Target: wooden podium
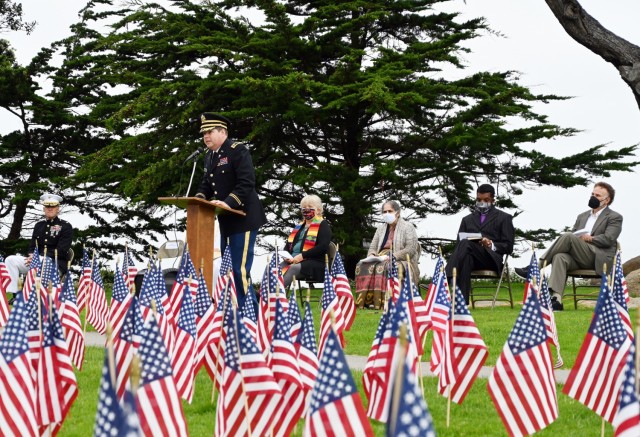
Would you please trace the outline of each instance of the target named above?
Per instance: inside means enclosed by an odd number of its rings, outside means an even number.
[[[193,262],[197,270],[200,266],[201,259],[204,261],[203,270],[204,278],[211,293],[213,293],[213,271],[215,227],[215,222],[217,214],[236,214],[242,216],[247,215],[242,211],[216,205],[199,197],[158,197],[159,203],[175,205],[187,210],[187,239],[188,249]]]

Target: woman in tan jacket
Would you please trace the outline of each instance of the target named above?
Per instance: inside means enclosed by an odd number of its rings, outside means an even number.
[[[419,271],[418,264],[420,253],[420,247],[415,227],[400,217],[400,206],[397,201],[389,200],[383,204],[381,212],[382,223],[378,227],[370,245],[367,258],[360,261],[356,267],[356,292],[358,297],[357,301],[359,308],[372,308],[379,309],[382,304],[382,295],[386,291],[387,275],[387,270],[389,266],[389,255],[391,248],[398,263],[399,274],[403,277],[407,266],[407,255],[409,256],[412,279],[415,283],[419,278]]]

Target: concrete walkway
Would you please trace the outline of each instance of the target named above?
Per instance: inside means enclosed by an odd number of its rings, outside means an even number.
[[[351,355],[346,356],[349,366],[352,370],[363,371],[367,360],[367,356]],[[96,346],[103,347],[105,344],[105,336],[102,335],[95,332],[87,332],[86,334],[85,341],[87,346]],[[557,369],[554,371],[556,382],[561,384],[565,384],[570,371],[569,369]],[[481,378],[488,378],[494,368],[489,366],[484,366],[481,370],[478,376]],[[431,371],[430,373],[428,362],[422,362],[422,374],[425,376],[435,376]]]

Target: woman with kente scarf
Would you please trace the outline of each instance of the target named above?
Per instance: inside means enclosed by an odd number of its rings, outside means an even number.
[[[390,265],[390,254],[392,249],[397,261],[399,276],[404,277],[407,267],[407,255],[409,255],[413,283],[419,280],[419,270],[418,265],[420,254],[420,247],[415,227],[400,217],[400,204],[393,200],[388,200],[382,205],[381,218],[383,223],[379,225],[368,250],[368,257],[356,264],[356,286],[357,304],[359,308],[372,308],[377,309],[381,308],[383,301],[382,297],[387,287],[387,272]]]
[[[328,252],[332,236],[331,229],[327,221],[322,217],[323,207],[321,200],[317,195],[307,195],[300,201],[301,214],[304,220],[292,230],[288,238],[285,248],[293,257],[285,259],[281,266],[283,271],[285,286],[289,288],[294,276],[299,279],[313,279],[321,282],[324,276],[325,256]]]

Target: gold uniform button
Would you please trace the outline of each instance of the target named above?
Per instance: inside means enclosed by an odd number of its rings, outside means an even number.
[[[210,177],[213,177],[214,175],[215,174],[210,174]]]

